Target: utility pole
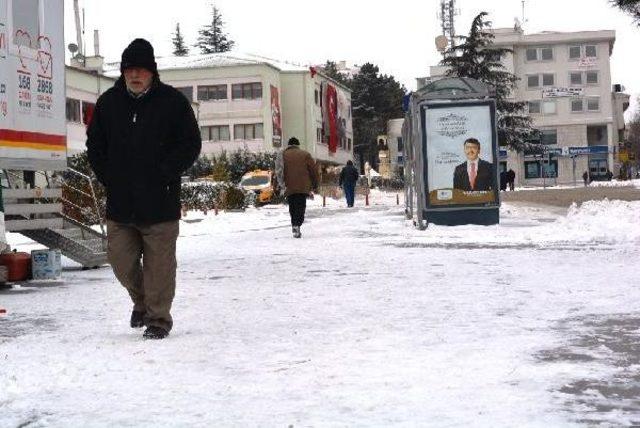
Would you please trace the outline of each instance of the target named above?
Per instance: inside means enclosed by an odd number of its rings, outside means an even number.
[[[79,55],[84,55],[84,50],[82,34],[82,29],[80,19],[79,4],[79,0],[74,0],[74,13],[75,17],[76,35],[78,50]]]

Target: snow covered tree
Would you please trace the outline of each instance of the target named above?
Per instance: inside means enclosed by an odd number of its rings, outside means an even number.
[[[349,87],[349,79],[338,71],[336,63],[332,61],[327,60],[324,66],[321,67],[322,73],[336,81]]]
[[[513,74],[507,71],[501,61],[504,56],[513,52],[512,49],[492,47],[494,35],[488,30],[491,23],[485,19],[487,12],[481,12],[474,19],[468,36],[461,37],[462,42],[446,51],[446,58],[441,61],[441,65],[448,67],[447,75],[473,78],[493,86],[496,93],[498,139],[500,146],[507,146],[517,151],[528,150],[534,150],[540,145],[535,142],[539,139],[539,132],[532,128],[532,119],[526,112],[526,103],[515,101],[509,98],[519,79]]]
[[[640,0],[609,0],[615,6],[613,7],[617,7],[627,14],[631,15],[636,23],[640,24]]]
[[[199,36],[195,46],[199,48],[203,54],[218,53],[230,51],[236,43],[223,32],[224,23],[221,15],[217,7],[213,5],[212,18],[211,23],[204,26],[199,30]]]
[[[359,72],[349,81],[349,85],[352,90],[352,100],[354,143],[354,152],[359,153],[362,161],[367,161],[376,169],[378,160],[377,136],[385,133],[387,121],[391,119],[403,117],[402,104],[403,97],[406,93],[405,87],[395,80],[394,76],[380,75],[378,66],[366,62],[361,68]]]
[[[184,42],[184,39],[181,33],[179,23],[176,23],[176,30],[173,36],[172,41],[174,47],[173,54],[176,56],[184,56],[188,55],[189,51]]]

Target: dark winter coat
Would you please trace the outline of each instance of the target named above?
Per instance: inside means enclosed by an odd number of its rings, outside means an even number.
[[[107,193],[107,219],[123,223],[150,224],[180,219],[180,176],[197,158],[201,149],[201,139],[198,125],[188,99],[174,88],[160,82],[156,76],[148,93],[137,99],[128,93],[122,76],[114,86],[99,97],[91,122],[87,130],[87,145],[89,161],[99,181],[105,185]]]
[[[467,161],[457,166],[454,171],[453,188],[465,191],[485,191],[492,190],[494,181],[493,164],[484,160],[480,159],[478,163],[478,168],[475,185],[472,189],[467,170]]]
[[[341,171],[339,179],[339,186],[345,186],[354,187],[356,184],[359,177],[359,174],[356,168],[352,165],[346,165]]]

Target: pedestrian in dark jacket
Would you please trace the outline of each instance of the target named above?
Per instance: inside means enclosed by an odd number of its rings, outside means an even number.
[[[122,53],[121,76],[112,88],[99,97],[87,134],[87,145],[89,161],[98,179],[106,188],[107,204],[108,257],[116,277],[127,290],[133,302],[130,324],[132,328],[147,326],[143,336],[152,339],[161,339],[167,336],[173,325],[170,310],[175,293],[176,261],[176,242],[179,230],[180,208],[180,178],[183,171],[192,165],[201,150],[201,141],[198,125],[188,99],[174,88],[160,82],[152,45],[144,39],[135,39]]]
[[[348,160],[346,165],[341,171],[339,179],[339,185],[344,191],[347,204],[348,207],[354,207],[355,190],[356,184],[359,177],[359,174],[357,170],[354,166],[352,161]]]
[[[515,181],[516,172],[512,169],[509,169],[506,173],[506,180],[510,191],[514,191]]]
[[[288,147],[278,153],[276,160],[276,172],[279,184],[288,203],[291,220],[293,236],[296,238],[301,238],[301,225],[303,225],[306,208],[306,200],[312,190],[317,192],[319,179],[315,161],[309,153],[299,147],[300,143],[297,138],[293,137],[288,140]]]

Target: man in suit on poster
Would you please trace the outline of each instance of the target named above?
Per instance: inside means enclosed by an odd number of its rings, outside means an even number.
[[[464,150],[467,161],[461,164],[457,165],[454,171],[453,184],[453,188],[465,191],[487,191],[492,190],[494,181],[493,164],[484,160],[480,159],[480,142],[474,138],[468,138],[464,143]]]

